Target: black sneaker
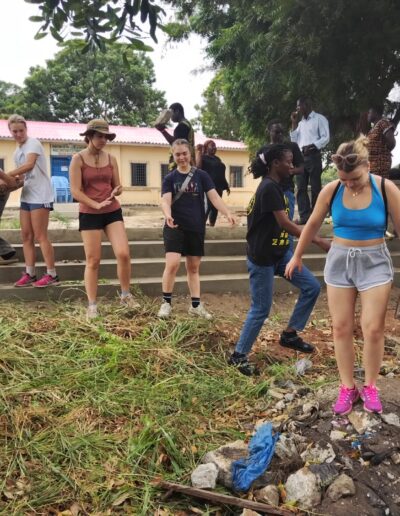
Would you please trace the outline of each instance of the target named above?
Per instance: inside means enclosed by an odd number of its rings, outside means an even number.
[[[234,366],[241,373],[247,376],[251,376],[260,374],[255,366],[249,363],[247,355],[235,352],[228,358],[228,364]]]
[[[297,332],[289,332],[283,331],[280,337],[280,344],[281,346],[305,353],[311,353],[315,350],[314,346],[304,341],[301,337],[297,335]]]

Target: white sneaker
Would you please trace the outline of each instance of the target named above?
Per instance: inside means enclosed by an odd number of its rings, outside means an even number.
[[[86,319],[89,321],[98,317],[97,305],[89,305],[87,308]]]
[[[140,308],[140,304],[139,303],[131,293],[127,294],[129,295],[122,297],[121,295],[120,298],[120,302],[122,306],[125,306],[132,309],[138,309]]]
[[[165,301],[163,301],[157,315],[159,319],[160,318],[166,318],[170,317],[172,310],[172,305],[169,303]]]
[[[207,311],[202,303],[200,303],[195,309],[192,305],[187,312],[191,315],[202,318],[208,320],[210,320],[214,317]]]

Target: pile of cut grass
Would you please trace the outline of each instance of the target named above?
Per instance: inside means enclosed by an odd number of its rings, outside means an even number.
[[[0,330],[0,464],[2,472],[0,503],[0,514],[51,514],[64,511],[68,514],[152,514],[157,508],[164,507],[172,511],[185,506],[185,502],[162,502],[155,482],[161,478],[185,483],[205,452],[231,440],[243,439],[259,413],[264,415],[269,403],[265,395],[268,387],[267,375],[253,380],[241,375],[225,364],[228,342],[215,323],[184,318],[161,322],[155,318],[156,308],[151,301],[145,300],[140,312],[130,313],[111,303],[103,306],[104,319],[95,323],[86,323],[82,305],[61,303],[2,304]]]

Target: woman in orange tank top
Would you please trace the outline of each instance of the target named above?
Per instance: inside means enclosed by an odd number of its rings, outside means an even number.
[[[109,132],[108,122],[101,119],[95,119],[88,123],[86,131],[80,135],[85,137],[87,148],[73,156],[70,167],[70,176],[71,192],[73,196],[79,203],[79,229],[83,241],[86,259],[84,278],[88,301],[87,318],[92,319],[98,316],[97,307],[98,276],[101,254],[101,239],[103,230],[112,246],[117,262],[117,272],[121,287],[121,303],[137,309],[138,305],[130,292],[130,286],[131,268],[129,246],[122,215],[120,204],[116,198],[122,193],[117,163],[115,158],[103,150],[107,143],[113,140],[117,134]]]

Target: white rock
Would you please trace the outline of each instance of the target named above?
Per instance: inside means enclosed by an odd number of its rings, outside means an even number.
[[[319,404],[316,400],[305,403],[304,402],[303,409],[303,413],[306,414],[311,413],[319,409]]]
[[[390,413],[388,414],[382,414],[381,416],[383,421],[388,424],[391,425],[398,427],[400,427],[400,419],[398,415],[394,413]]]
[[[232,489],[232,475],[231,470],[232,462],[240,459],[247,458],[248,454],[248,447],[241,439],[236,441],[222,446],[216,450],[209,452],[203,457],[202,461],[204,464],[211,463],[215,464],[218,470],[218,475],[217,482],[227,487]]]
[[[344,439],[347,435],[347,433],[342,431],[336,430],[332,430],[330,434],[330,437],[331,441],[335,441]]]
[[[285,486],[287,496],[286,501],[289,503],[297,503],[300,507],[308,510],[320,504],[321,500],[321,494],[318,485],[317,477],[305,467],[288,477]]]
[[[288,402],[292,402],[294,399],[295,398],[295,394],[293,393],[287,393],[284,395],[284,399]]]
[[[280,411],[284,410],[286,406],[285,401],[281,400],[280,401],[276,403],[275,408]]]
[[[355,429],[359,434],[364,434],[368,430],[374,427],[379,424],[379,420],[374,416],[367,412],[352,411],[347,417]]]
[[[296,362],[294,367],[295,367],[296,374],[300,376],[305,374],[306,371],[312,368],[312,362],[308,359],[302,358]]]
[[[269,396],[278,400],[282,400],[284,398],[284,394],[274,389],[269,389],[267,393]]]
[[[309,448],[302,453],[301,452],[301,457],[305,462],[318,463],[320,464],[324,462],[330,463],[334,460],[336,456],[331,444],[327,443],[326,448],[322,448],[318,445],[312,448]]]
[[[393,462],[393,463],[397,465],[400,464],[400,453],[396,453],[396,452],[391,455],[391,459]]]
[[[196,488],[203,489],[214,489],[216,486],[216,482],[218,475],[218,470],[217,466],[213,463],[206,464],[201,464],[192,472],[191,477],[192,486]]]
[[[336,501],[343,497],[348,496],[353,496],[356,492],[355,486],[353,480],[349,476],[345,474],[341,474],[328,488],[325,495],[333,501]]]
[[[271,484],[266,486],[259,490],[254,493],[255,499],[260,502],[266,503],[275,506],[279,506],[279,492],[276,486]]]
[[[281,434],[276,444],[275,451],[275,455],[282,460],[288,460],[293,461],[301,458],[299,454],[305,447],[306,438],[298,434]]]

